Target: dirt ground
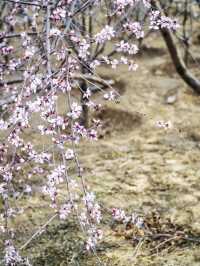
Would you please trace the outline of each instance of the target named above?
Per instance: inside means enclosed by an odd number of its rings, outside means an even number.
[[[80,248],[83,238],[77,234],[77,227],[72,222],[62,223],[56,221],[49,225],[46,231],[29,245],[23,253],[31,255],[34,265],[83,265],[134,266],[200,266],[200,170],[199,166],[200,158],[200,98],[191,91],[176,74],[169,57],[161,46],[152,51],[148,50],[138,59],[139,69],[133,73],[121,68],[115,71],[102,69],[102,74],[111,75],[114,80],[123,80],[124,85],[118,88],[122,94],[120,104],[108,103],[104,106],[104,110],[100,115],[104,122],[104,126],[100,134],[101,138],[95,143],[82,143],[80,147],[80,159],[85,168],[85,176],[90,186],[96,193],[99,202],[106,208],[118,207],[124,209],[129,213],[135,211],[146,215],[157,213],[161,216],[163,225],[170,219],[171,224],[175,225],[182,230],[193,234],[195,241],[189,239],[180,244],[175,241],[169,241],[167,245],[157,241],[152,247],[151,241],[142,241],[138,243],[133,243],[133,237],[126,237],[125,229],[113,230],[110,225],[109,219],[104,218],[102,227],[105,236],[96,253],[103,263],[101,265],[95,256],[91,256],[81,253]],[[19,234],[22,243],[26,236],[30,235],[51,215],[47,212],[45,199],[35,193],[32,199],[26,200],[26,212],[17,219],[16,225]],[[172,90],[177,94],[177,100],[172,104],[165,104],[166,95]],[[166,130],[156,126],[156,121],[171,121],[173,127]]]

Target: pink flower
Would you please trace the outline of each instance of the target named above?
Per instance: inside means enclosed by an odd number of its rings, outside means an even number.
[[[106,25],[99,33],[95,35],[95,41],[100,44],[102,44],[107,41],[111,40],[115,35],[115,32],[112,26]]]
[[[63,205],[62,205],[60,209],[59,214],[60,219],[65,220],[67,217],[68,219],[69,214],[71,213],[72,207],[71,203],[67,203]]]

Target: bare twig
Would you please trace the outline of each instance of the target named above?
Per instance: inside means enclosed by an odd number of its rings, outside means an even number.
[[[28,5],[33,6],[37,6],[43,8],[45,7],[43,5],[32,2],[21,1],[7,0],[2,0],[5,2],[10,2],[16,4]]]

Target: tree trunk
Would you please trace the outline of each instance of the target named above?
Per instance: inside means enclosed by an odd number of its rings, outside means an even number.
[[[161,33],[165,42],[169,52],[172,60],[176,69],[176,70],[180,76],[185,82],[188,85],[197,93],[200,94],[200,80],[199,80],[189,71],[184,62],[179,52],[178,48],[175,43],[172,32],[166,28],[160,28]],[[152,0],[152,4],[161,12],[162,15],[162,11],[157,0]]]
[[[81,92],[81,100],[82,112],[80,122],[85,128],[88,128],[89,126],[89,108],[86,103],[88,102],[86,101],[88,101],[86,97],[84,97],[84,95],[87,89],[87,84],[85,80],[82,80],[80,84]]]

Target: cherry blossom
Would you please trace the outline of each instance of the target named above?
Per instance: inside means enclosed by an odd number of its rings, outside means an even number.
[[[23,259],[15,247],[14,241],[7,232],[11,231],[9,220],[23,212],[23,208],[13,206],[13,197],[16,201],[21,197],[33,197],[31,182],[35,175],[41,176],[40,193],[44,193],[49,200],[49,204],[56,213],[56,217],[64,220],[68,218],[71,213],[75,212],[85,237],[85,247],[87,251],[95,252],[96,246],[104,234],[100,228],[102,219],[102,209],[96,198],[95,194],[90,190],[85,179],[84,172],[85,164],[79,161],[79,150],[81,141],[97,141],[101,121],[92,118],[88,126],[81,121],[85,110],[99,111],[103,104],[94,97],[96,90],[101,99],[109,101],[118,101],[119,95],[109,82],[104,82],[103,78],[99,77],[98,71],[101,66],[114,69],[125,64],[127,70],[134,71],[138,68],[135,56],[139,51],[137,41],[145,36],[145,26],[135,18],[132,11],[141,4],[145,13],[148,17],[150,29],[168,28],[173,31],[177,29],[179,23],[175,20],[161,15],[159,11],[153,9],[148,0],[115,0],[107,5],[101,1],[88,1],[60,0],[55,4],[51,1],[7,1],[9,12],[3,18],[2,32],[0,34],[0,82],[2,99],[6,101],[1,104],[0,125],[0,133],[4,136],[0,146],[0,195],[4,200],[4,211],[0,214],[3,218],[2,231],[6,240],[4,261],[6,265],[30,265],[28,261]],[[122,209],[114,208],[112,212],[113,219],[119,222],[130,220],[140,228],[144,225],[142,218],[136,215],[128,216]],[[171,128],[171,122],[158,121],[155,125],[161,128]],[[15,190],[15,182],[21,184],[22,192]],[[39,148],[35,143],[35,135],[43,144]],[[87,31],[86,22],[91,19],[94,24],[89,25]],[[94,14],[100,14],[102,21],[98,21]],[[30,169],[24,174],[27,165]]]

